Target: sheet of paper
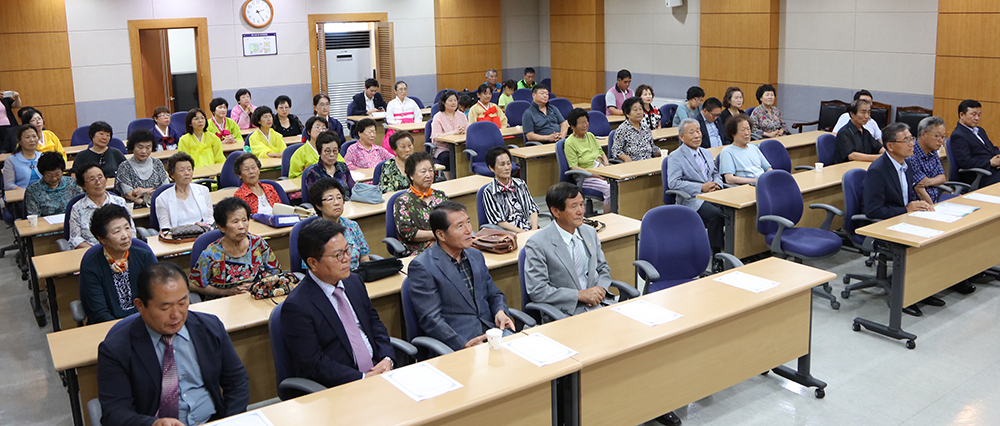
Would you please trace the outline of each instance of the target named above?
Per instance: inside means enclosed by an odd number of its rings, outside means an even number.
[[[535,333],[525,337],[506,341],[501,345],[504,347],[539,367],[555,363],[579,353],[539,333]]]
[[[964,196],[966,198],[974,200],[988,202],[996,204],[1000,204],[1000,197],[984,194],[976,193],[972,193]]]
[[[383,112],[379,111],[381,112],[376,112],[372,113],[372,118],[375,119],[384,119],[386,115],[386,112]]]
[[[256,410],[229,417],[222,420],[215,425],[219,426],[273,426],[273,424],[260,410]]]
[[[936,212],[959,216],[965,216],[979,209],[979,207],[971,206],[948,202],[944,202],[933,206]]]
[[[365,176],[363,173],[355,171],[351,171],[351,177],[356,181],[354,182],[359,182],[363,180]]]
[[[962,218],[959,216],[953,215],[935,211],[936,212],[924,211],[919,211],[908,214],[909,216],[932,220],[941,222],[950,223],[954,222]]]
[[[426,363],[418,363],[384,373],[380,375],[387,380],[405,394],[409,396],[417,402],[437,396],[464,387],[462,385],[436,368]]]
[[[905,223],[901,223],[896,225],[888,227],[886,229],[907,234],[918,236],[926,238],[931,238],[944,232],[937,230]]]
[[[44,216],[43,219],[50,224],[55,225],[64,223],[65,214],[56,214],[56,215]]]
[[[635,302],[618,304],[611,308],[611,310],[622,314],[639,322],[650,326],[654,326],[666,323],[682,317],[682,315],[644,300],[640,300]]]
[[[720,282],[739,288],[756,293],[760,293],[770,289],[779,285],[779,283],[759,277],[738,271],[734,271],[718,277],[713,280]]]

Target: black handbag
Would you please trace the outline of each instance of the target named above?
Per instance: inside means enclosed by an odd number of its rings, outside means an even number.
[[[379,260],[373,260],[361,263],[353,272],[360,276],[365,283],[376,281],[396,274],[402,270],[403,266],[402,262],[397,257],[390,257]]]

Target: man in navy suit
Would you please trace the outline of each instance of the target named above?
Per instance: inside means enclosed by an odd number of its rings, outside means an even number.
[[[139,276],[134,303],[139,312],[122,320],[113,327],[99,347],[97,370],[98,389],[102,412],[101,423],[106,426],[130,425],[179,426],[200,424],[245,412],[249,397],[248,376],[223,324],[215,315],[188,311],[189,302],[186,273],[172,262],[162,262],[147,266]]]
[[[720,100],[714,97],[710,97],[703,102],[701,111],[694,116],[700,126],[700,130],[702,134],[701,143],[702,148],[720,147],[731,142],[725,141],[724,132],[724,127],[719,118],[722,112],[722,104]]]
[[[349,115],[370,115],[375,112],[384,111],[387,105],[379,91],[379,84],[376,79],[370,78],[365,81],[365,90],[357,94],[353,97],[353,106]]]
[[[283,303],[281,313],[282,331],[292,363],[293,375],[315,381],[325,386],[331,387],[377,375],[392,369],[394,352],[386,329],[372,305],[362,280],[350,270],[350,248],[344,235],[345,227],[327,220],[313,220],[300,232],[297,244],[299,252],[309,267],[308,275],[291,293]]]
[[[951,153],[959,169],[978,168],[990,171],[992,176],[984,176],[980,183],[980,187],[991,185],[1000,181],[1000,150],[990,140],[985,130],[978,125],[982,112],[982,105],[976,100],[963,100],[959,105],[959,122],[950,137]],[[978,174],[972,172],[960,173],[959,178],[964,182],[971,184]]]
[[[915,141],[906,124],[897,122],[883,128],[883,142],[885,146],[885,153],[877,158],[869,167],[863,183],[863,204],[865,215],[870,219],[886,219],[903,214],[919,211],[933,211],[933,207],[928,203],[919,199],[916,192],[914,174],[905,161],[909,157],[913,155]],[[916,304],[903,308],[904,313],[915,316],[921,316],[922,312]],[[931,296],[921,302],[934,306],[942,306],[946,303],[937,297]]]
[[[421,328],[427,335],[440,341],[455,350],[477,345],[485,342],[485,331],[493,327],[514,330],[514,324],[507,314],[506,298],[493,281],[481,252],[471,248],[473,232],[466,209],[462,204],[452,201],[446,201],[435,207],[430,216],[429,221],[437,243],[416,257],[409,265],[408,270],[411,301]]]

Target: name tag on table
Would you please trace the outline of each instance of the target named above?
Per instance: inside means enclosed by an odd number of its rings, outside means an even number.
[[[943,233],[943,231],[928,228],[909,224],[907,223],[902,223],[886,228],[886,229],[894,231],[917,236],[927,238],[931,238]]]
[[[526,337],[504,342],[502,346],[514,353],[539,367],[555,363],[576,355],[578,352],[567,347],[539,333],[534,333]]]
[[[384,378],[405,394],[418,402],[422,400],[432,398],[463,387],[461,384],[431,365],[424,363],[419,363],[389,371],[381,375]]]
[[[734,271],[716,278],[713,280],[729,285],[756,293],[760,293],[775,287],[779,285],[779,283],[759,277],[748,274],[738,271]]]
[[[635,302],[619,304],[610,309],[646,325],[650,326],[654,326],[670,322],[682,317],[682,315],[644,300],[635,301]]]

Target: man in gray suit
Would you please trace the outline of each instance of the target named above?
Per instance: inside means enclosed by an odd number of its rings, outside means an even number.
[[[698,121],[691,119],[683,119],[679,125],[679,136],[683,145],[668,156],[668,173],[667,180],[669,189],[680,190],[689,194],[691,198],[683,202],[684,205],[697,211],[707,228],[710,244],[714,253],[720,252],[724,246],[724,228],[725,216],[719,207],[711,203],[695,198],[698,194],[710,192],[722,189],[723,183],[721,176],[715,165],[711,152],[701,147],[702,135]]]
[[[546,203],[555,220],[529,238],[523,249],[525,253],[524,266],[525,285],[532,301],[549,304],[569,315],[574,315],[598,308],[605,301],[611,281],[610,270],[595,229],[589,226],[583,226],[585,201],[577,186],[563,181],[547,190]]]
[[[430,226],[437,243],[418,255],[409,265],[407,273],[411,299],[420,327],[427,335],[440,341],[455,350],[477,345],[485,342],[485,331],[494,327],[514,331],[515,325],[507,314],[506,298],[493,281],[481,252],[471,248],[474,232],[466,210],[462,204],[452,201],[445,201],[434,208],[429,217]]]

